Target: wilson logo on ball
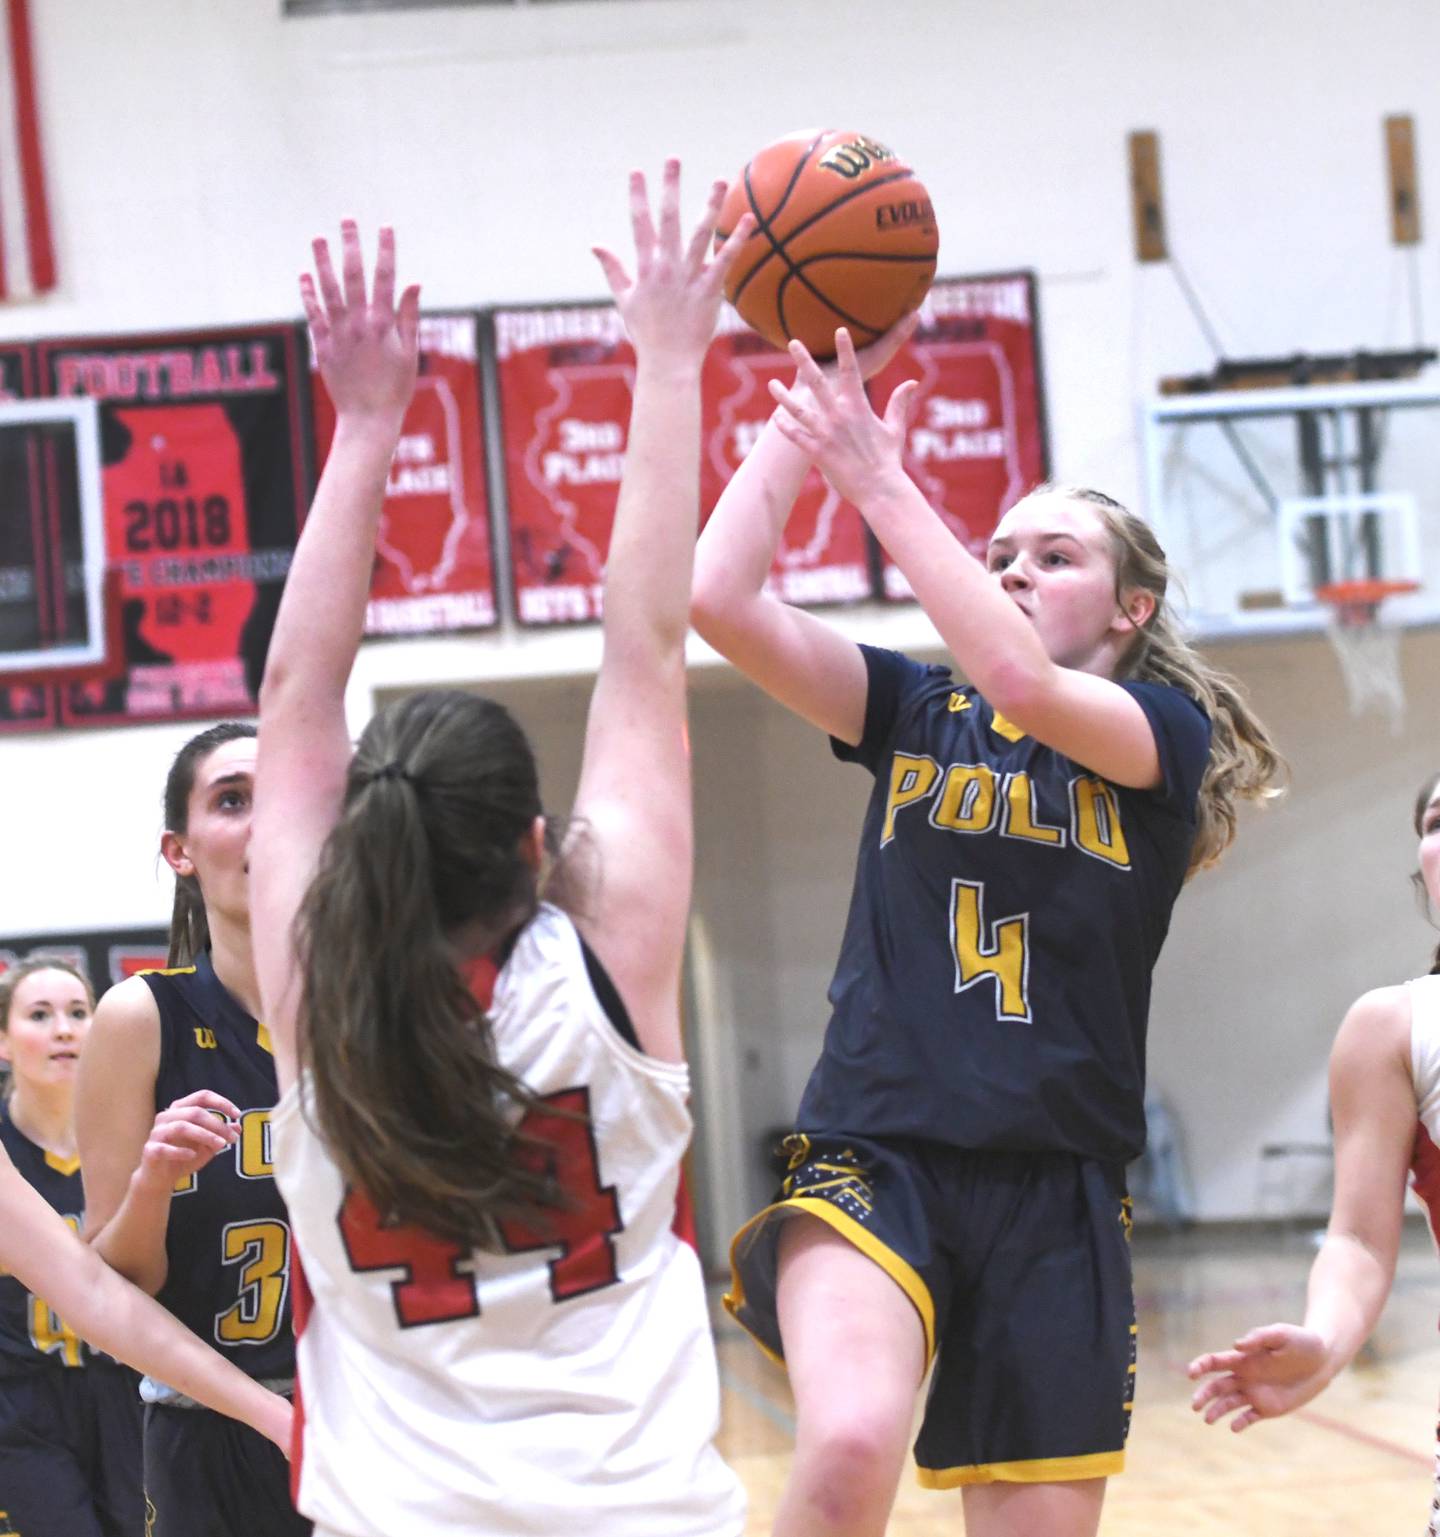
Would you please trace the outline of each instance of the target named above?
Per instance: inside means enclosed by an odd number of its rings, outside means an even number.
[[[830,150],[818,163],[822,169],[836,173],[849,180],[856,179],[874,164],[894,161],[896,157],[893,151],[873,140],[861,136]]]
[[[746,211],[753,214],[757,226],[727,275],[726,296],[747,323],[778,348],[798,338],[817,359],[834,357],[836,329],[846,327],[859,348],[871,343],[922,302],[935,275],[939,236],[930,197],[908,164],[896,153],[869,136],[827,129],[791,135],[759,151],[730,189],[718,218],[717,246]]]

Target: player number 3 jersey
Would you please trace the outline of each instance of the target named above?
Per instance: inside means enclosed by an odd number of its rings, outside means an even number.
[[[348,1190],[300,1104],[309,1080],[287,1095],[273,1117],[277,1174],[287,1200],[314,1303],[297,1343],[304,1423],[297,1503],[320,1526],[360,1537],[491,1531],[550,1537],[589,1531],[622,1537],[736,1537],[745,1524],[741,1488],[712,1445],[718,1425],[718,1384],[698,1257],[671,1232],[680,1163],[691,1132],[686,1067],[652,1060],[623,1039],[597,997],[578,934],[567,915],[545,904],[520,935],[496,982],[490,1014],[499,1058],[542,1098],[523,1129],[555,1147],[555,1171],[572,1202],[549,1226],[503,1223],[504,1253],[472,1252],[411,1227],[384,1227],[364,1197]]]
[[[249,1375],[263,1381],[284,1381],[294,1373],[290,1304],[290,1228],[273,1172],[269,1120],[279,1089],[267,1030],[223,987],[206,952],[191,966],[140,973],[154,998],[161,1022],[161,1049],[155,1087],[156,1111],[201,1088],[227,1096],[241,1109],[240,1136],[233,1146],[175,1185],[166,1232],[167,1276],[157,1300],[184,1324]]]

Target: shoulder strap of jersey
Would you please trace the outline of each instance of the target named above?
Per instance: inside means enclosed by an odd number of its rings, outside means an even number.
[[[1434,1077],[1440,1069],[1440,975],[1426,975],[1412,980],[1408,986],[1412,1012],[1411,1035],[1411,1058],[1415,1073],[1417,1091],[1425,1079]]]

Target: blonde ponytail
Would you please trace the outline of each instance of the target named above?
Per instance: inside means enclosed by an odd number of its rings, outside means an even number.
[[[1103,493],[1084,487],[1044,486],[1042,492],[1077,499],[1095,507],[1111,535],[1116,556],[1115,596],[1141,588],[1156,599],[1153,614],[1137,631],[1137,640],[1125,659],[1120,678],[1158,682],[1178,688],[1196,700],[1212,724],[1210,757],[1198,794],[1196,835],[1188,873],[1216,863],[1235,838],[1238,800],[1266,802],[1283,793],[1287,766],[1235,680],[1210,664],[1184,637],[1167,598],[1169,570],[1166,556],[1149,524]]]

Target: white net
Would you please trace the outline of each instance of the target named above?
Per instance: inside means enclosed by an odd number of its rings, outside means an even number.
[[[1405,701],[1400,654],[1401,630],[1396,624],[1386,622],[1381,601],[1341,601],[1333,603],[1327,633],[1341,665],[1352,714],[1357,717],[1373,711],[1388,717],[1392,734],[1399,735],[1404,727]]]

